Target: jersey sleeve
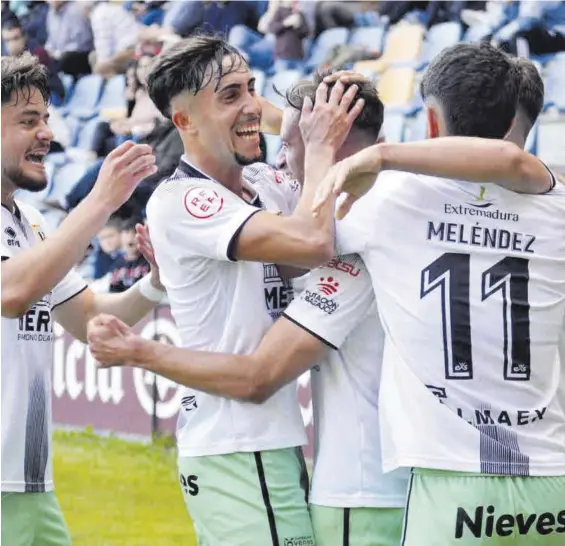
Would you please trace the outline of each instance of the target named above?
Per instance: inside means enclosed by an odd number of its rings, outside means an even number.
[[[73,269],[57,284],[53,290],[51,303],[53,309],[73,298],[85,290],[88,286],[84,279]]]
[[[349,335],[376,305],[370,277],[360,257],[356,255],[337,256],[326,265],[312,271],[300,296],[294,300],[286,310],[284,316],[289,320],[306,330],[312,335],[334,349],[338,349]]]
[[[176,252],[179,259],[189,256],[198,256],[225,261],[235,261],[234,252],[235,243],[239,234],[248,220],[261,210],[249,204],[220,184],[196,179],[179,181],[166,181],[158,188],[148,204],[147,211],[148,223],[157,258],[162,247],[166,244],[167,252]]]

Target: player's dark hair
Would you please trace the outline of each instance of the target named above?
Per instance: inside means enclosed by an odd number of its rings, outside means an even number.
[[[2,106],[9,103],[14,92],[20,92],[28,103],[35,88],[41,93],[46,105],[50,100],[50,93],[47,69],[40,63],[38,59],[26,51],[21,55],[16,57],[10,56],[2,56],[1,61],[1,69],[2,87],[1,94]]]
[[[162,114],[170,119],[171,115],[170,105],[172,100],[181,93],[188,92],[195,95],[211,82],[214,77],[218,77],[217,89],[222,77],[239,70],[243,66],[247,67],[247,63],[237,49],[220,37],[212,35],[195,35],[177,43],[156,57],[150,70],[147,80],[147,84],[149,96]],[[221,66],[226,58],[229,60],[226,68]]]
[[[20,21],[16,18],[12,18],[7,20],[2,24],[2,31],[6,30],[10,30],[19,29],[22,33],[23,35],[23,28]]]
[[[136,230],[136,225],[143,222],[140,219],[133,217],[122,221],[120,225],[120,231],[123,232],[135,232]]]
[[[533,62],[525,58],[515,58],[514,61],[520,72],[521,77],[518,101],[518,106],[532,125],[535,123],[543,108],[544,100],[544,83],[538,70]]]
[[[421,84],[421,94],[424,101],[432,97],[437,100],[442,110],[448,133],[455,136],[469,136],[500,139],[506,135],[515,116],[520,85],[520,72],[514,62],[502,51],[486,43],[479,44],[459,44],[445,49],[432,60],[423,77]]]
[[[372,82],[360,82],[356,84],[360,87],[355,98],[351,104],[351,109],[358,99],[364,99],[364,104],[363,109],[354,122],[352,126],[368,134],[376,141],[380,132],[383,121],[384,110],[384,106],[379,97],[378,92],[375,86]],[[306,97],[310,98],[313,104],[315,103],[316,90],[325,77],[331,74],[332,70],[323,70],[315,73],[312,80],[301,80],[287,89],[284,95],[278,90],[275,89],[279,95],[284,96],[289,106],[298,110],[302,110],[303,104]],[[335,83],[328,85],[328,94],[330,93]],[[345,90],[347,91],[349,84]]]
[[[124,223],[122,218],[121,218],[115,214],[112,214],[106,223],[105,228],[112,228],[121,231],[122,225]]]

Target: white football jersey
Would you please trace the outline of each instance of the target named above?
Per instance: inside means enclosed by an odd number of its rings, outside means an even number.
[[[565,475],[565,407],[557,394],[562,370],[557,348],[562,334],[565,310],[565,189],[561,185],[543,196],[519,195],[492,184],[481,185],[396,172],[385,172],[368,195],[358,202],[345,220],[338,224],[338,245],[342,252],[360,252],[372,278],[386,337],[381,388],[381,423],[384,470],[407,466],[510,475]]]
[[[370,277],[362,261],[355,255],[338,256],[324,266],[311,272],[299,297],[295,298],[283,315],[322,341],[333,350],[311,370],[311,380],[314,417],[314,463],[311,484],[310,502],[316,505],[336,507],[404,507],[406,498],[408,481],[408,469],[400,469],[383,475],[379,431],[378,399],[384,334],[378,315]]]
[[[53,490],[52,452],[51,370],[53,359],[52,309],[75,296],[86,288],[86,282],[77,274],[71,271],[52,291],[46,294],[21,317],[14,319],[2,317],[2,348],[1,373],[2,381],[1,418],[2,424],[1,489],[7,492],[42,492]],[[7,260],[39,243],[46,235],[45,223],[40,213],[29,205],[17,202],[14,213],[2,205],[2,261]]]
[[[274,175],[274,171],[266,165],[258,164],[244,169],[245,186],[256,197],[251,205],[183,160],[176,173],[157,188],[151,198],[147,208],[148,223],[162,282],[166,288],[172,312],[184,347],[224,353],[249,354],[257,348],[264,334],[292,299],[292,285],[280,277],[277,267],[271,264],[236,261],[232,255],[234,242],[246,221],[263,208],[274,213],[289,214],[294,208],[300,189],[297,185]],[[194,456],[274,449],[303,445],[306,438],[297,397],[296,384],[291,383],[260,405],[233,400],[186,388],[176,430],[180,456]]]

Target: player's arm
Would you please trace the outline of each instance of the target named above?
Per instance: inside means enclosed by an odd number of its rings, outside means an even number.
[[[332,167],[319,188],[313,208],[315,212],[325,205],[331,194],[338,195],[343,193],[347,196],[338,207],[337,217],[341,218],[347,214],[355,201],[370,190],[374,183],[376,175],[382,171],[389,170],[408,172],[481,183],[495,183],[515,192],[539,194],[551,190],[556,182],[554,175],[538,158],[526,152],[511,142],[500,140],[469,137],[442,137],[423,141],[400,143],[382,143],[371,146],[341,161]]]
[[[434,176],[464,180],[480,183],[495,183],[514,192],[536,194],[546,192],[555,185],[555,178],[545,165],[535,156],[525,151],[512,142],[502,140],[467,137],[443,137],[423,141],[394,144],[384,143],[378,144],[381,166],[381,170],[397,170]]]
[[[319,211],[318,215],[312,217],[311,210],[314,197],[319,184],[334,162],[336,152],[342,145],[355,119],[362,109],[364,101],[360,100],[351,108],[358,87],[352,85],[344,94],[344,87],[340,82],[334,86],[328,98],[328,87],[322,83],[317,89],[314,108],[306,98],[300,119],[300,128],[306,145],[305,166],[305,180],[301,197],[293,214],[287,217],[275,216],[266,212],[260,212],[252,217],[246,222],[238,235],[234,248],[234,258],[241,260],[269,262],[308,268],[319,265],[332,257],[334,252],[334,233],[333,216],[334,202],[330,199]]]
[[[263,339],[257,351],[250,355],[237,355],[190,350],[144,339],[134,333],[122,322],[113,316],[101,315],[90,322],[88,329],[88,340],[92,354],[102,365],[109,366],[118,364],[139,367],[154,372],[180,384],[217,395],[259,403],[265,400],[280,388],[300,375],[314,364],[325,353],[326,345],[307,332],[290,321],[282,318],[276,322]]]
[[[2,278],[1,297],[2,317],[15,318],[23,315],[31,305],[55,287],[71,269],[84,256],[87,246],[105,224],[112,213],[128,199],[139,182],[144,178],[155,171],[154,160],[150,147],[127,142],[110,153],[105,161],[93,190],[75,210],[68,216],[57,230],[43,241],[32,248],[12,257],[2,256],[1,274]]]
[[[351,255],[343,260],[332,260],[333,265],[320,268],[313,273],[300,297],[293,301],[285,313],[266,334],[257,350],[252,355],[235,355],[203,352],[170,346],[143,339],[114,317],[100,316],[90,322],[88,337],[91,353],[104,367],[119,364],[141,367],[164,376],[178,383],[211,393],[260,403],[286,384],[299,376],[324,356],[327,350],[336,350],[363,319],[372,308],[373,302],[370,278],[359,258]],[[320,293],[320,279],[328,282]]]

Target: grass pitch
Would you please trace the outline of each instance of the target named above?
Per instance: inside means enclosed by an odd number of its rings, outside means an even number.
[[[195,534],[189,517],[186,511],[177,479],[175,453],[165,442],[147,445],[111,438],[103,438],[88,432],[70,432],[56,431],[54,437],[54,469],[57,495],[71,533],[74,546],[196,546]]]

